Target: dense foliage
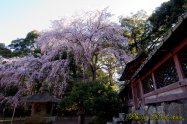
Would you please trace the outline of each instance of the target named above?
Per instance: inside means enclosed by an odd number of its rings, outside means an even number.
[[[36,39],[38,38],[39,34],[36,30],[32,30],[34,31],[29,32],[25,38],[20,38],[12,41],[10,45],[9,44],[10,49],[12,49],[13,50],[12,55],[12,56],[16,57],[15,56],[17,57],[18,56],[22,57],[30,54],[35,54],[40,52],[40,51],[36,43]]]
[[[67,93],[61,102],[61,107],[64,112],[65,113],[69,114],[72,112],[79,114],[94,115],[100,116],[106,118],[111,117],[115,114],[117,114],[120,110],[120,105],[121,105],[118,97],[117,92],[113,91],[111,87],[105,86],[104,83],[102,83],[98,81],[83,81],[85,82],[81,82],[74,84],[71,91]]]
[[[178,21],[179,16],[180,16],[185,12],[187,11],[187,0],[171,0],[167,2],[164,2],[160,7],[156,8],[155,12],[153,12],[151,16],[148,18],[148,22],[150,23],[149,29],[151,29],[147,31],[145,36],[143,40],[143,42],[145,42],[150,49],[152,49],[158,45],[162,40],[164,36],[165,36],[169,29],[173,27]]]
[[[12,57],[12,51],[10,49],[6,48],[5,44],[1,43],[0,44],[0,56],[5,57],[3,58],[8,58]]]
[[[120,20],[121,26],[124,27],[125,31],[124,32],[124,36],[128,38],[128,42],[129,42],[128,48],[129,52],[134,54],[143,52],[145,49],[145,47],[142,41],[141,43],[141,39],[142,40],[147,29],[147,20],[148,16],[145,11],[141,10],[134,14],[133,12],[131,16],[123,17],[121,17]]]
[[[121,17],[120,20],[121,25],[125,28],[124,36],[128,37],[129,43],[130,43],[128,47],[131,53],[138,53],[145,52],[149,53],[151,51],[161,43],[163,39],[167,34],[168,31],[178,22],[178,18],[187,11],[187,0],[171,0],[167,2],[165,2],[159,7],[155,9],[155,10],[149,18],[144,11],[139,11],[136,13],[126,17]]]

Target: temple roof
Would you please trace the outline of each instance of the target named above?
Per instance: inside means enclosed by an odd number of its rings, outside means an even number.
[[[26,97],[25,101],[28,102],[51,102],[56,103],[60,102],[60,99],[57,98],[49,93],[49,91],[47,83],[46,83],[42,84],[42,85],[39,90],[40,91],[32,95]]]
[[[39,93],[29,96],[26,97],[26,102],[52,102],[56,103],[60,102],[60,99],[57,98],[53,96],[49,93],[47,92],[43,92],[45,93]]]
[[[126,64],[126,66],[121,77],[120,77],[119,81],[130,80],[132,76],[140,66],[145,60],[147,56],[145,53],[140,53],[142,54],[137,55],[135,59]]]

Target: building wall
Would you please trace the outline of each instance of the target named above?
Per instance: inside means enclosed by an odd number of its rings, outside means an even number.
[[[129,112],[135,112],[139,113],[143,115],[152,115],[156,112],[160,117],[165,116],[180,116],[184,119],[182,120],[171,119],[163,120],[165,119],[153,120],[149,120],[150,124],[187,124],[187,72],[186,68],[182,68],[180,59],[180,55],[178,54],[182,48],[184,55],[186,56],[182,59],[186,61],[183,64],[187,64],[187,39],[186,39],[168,53],[158,64],[153,67],[150,67],[149,71],[144,73],[144,75],[142,75],[131,80],[131,86],[133,94],[133,96],[134,106],[129,109]],[[168,62],[168,61],[173,62],[172,69],[176,69],[174,74],[176,74],[173,76],[177,76],[176,80],[171,80],[173,82],[170,82],[170,80],[166,84],[167,81],[163,81],[164,85],[162,84],[162,80],[159,82],[157,82],[156,75],[157,70],[164,64]],[[152,77],[152,84],[154,87],[152,90],[145,93],[145,91],[143,83],[149,83],[144,81],[148,75],[151,79]],[[169,77],[170,76],[172,79],[172,75],[166,75],[165,77]],[[175,71],[171,70],[167,74],[174,72]]]

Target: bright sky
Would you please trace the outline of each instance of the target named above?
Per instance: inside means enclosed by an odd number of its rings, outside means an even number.
[[[162,3],[169,0],[0,0],[0,43],[5,43],[6,45],[10,44],[11,41],[16,39],[19,38],[24,38],[28,32],[29,32],[35,29],[39,31],[49,28],[52,20],[59,19],[62,17],[66,17],[75,15],[84,11],[93,10],[97,10],[95,9],[101,10],[109,6],[108,11],[115,15],[115,20],[121,15],[128,15],[132,12],[134,13],[141,9],[145,10],[149,14],[151,14],[153,10],[157,7]]]

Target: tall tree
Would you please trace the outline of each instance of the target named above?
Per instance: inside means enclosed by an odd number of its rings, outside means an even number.
[[[142,42],[141,41],[143,37],[143,35],[146,29],[145,30],[146,26],[146,21],[148,17],[148,16],[144,10],[141,10],[134,14],[133,12],[131,16],[123,17],[120,18],[120,20],[121,26],[125,28],[124,35],[124,36],[128,38],[129,46],[129,51],[132,53],[141,53],[143,51],[144,47]]]
[[[83,69],[83,73],[86,75],[85,71],[86,72],[89,68],[90,69],[92,74],[92,79],[95,80],[96,78],[96,72],[98,69],[98,57],[99,53],[103,52],[107,52],[112,53],[114,54],[117,60],[124,61],[130,61],[132,58],[127,54],[126,53],[124,49],[127,45],[128,44],[126,39],[123,35],[123,28],[119,25],[110,21],[111,14],[107,12],[106,8],[105,10],[102,11],[88,12],[82,16],[75,18],[71,21],[61,20],[54,21],[53,25],[52,30],[43,33],[39,39],[39,42],[42,48],[43,52],[48,50],[51,49],[66,47],[73,53],[75,58],[74,59],[78,65],[81,65]]]

